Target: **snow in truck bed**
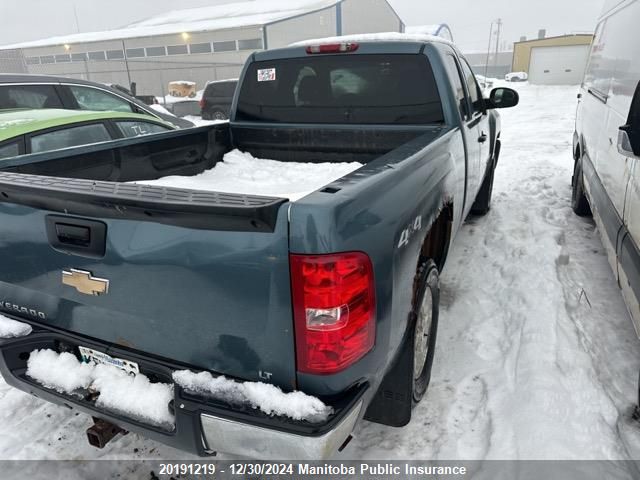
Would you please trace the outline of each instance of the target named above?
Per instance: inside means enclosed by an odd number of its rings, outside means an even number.
[[[223,161],[218,163],[213,168],[194,176],[169,176],[154,180],[140,181],[134,183],[160,186],[231,193],[272,196],[287,198],[293,202],[364,166],[358,162],[346,163],[309,163],[287,162],[255,158],[251,154],[233,150],[225,155]]]

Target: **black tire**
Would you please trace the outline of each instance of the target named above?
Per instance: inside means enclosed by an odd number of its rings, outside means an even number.
[[[494,179],[495,165],[495,161],[492,159],[487,171],[485,177],[471,209],[471,213],[475,215],[486,215],[490,209]]]
[[[227,113],[222,110],[218,109],[215,109],[211,114],[211,119],[214,120],[226,120],[229,118],[228,117]]]
[[[574,213],[580,216],[590,216],[592,212],[584,191],[584,182],[581,165],[581,161],[580,159],[575,162],[574,171],[572,179],[572,194],[571,205]]]
[[[436,264],[431,260],[427,260],[421,265],[417,277],[417,287],[412,316],[415,320],[412,330],[412,335],[413,361],[411,365],[413,370],[412,406],[416,405],[421,401],[425,394],[430,381],[436,343],[439,312],[439,273]],[[430,323],[426,317],[429,313],[431,316]],[[420,352],[425,345],[428,350]]]

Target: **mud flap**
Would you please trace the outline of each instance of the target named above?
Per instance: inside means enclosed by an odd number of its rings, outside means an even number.
[[[409,327],[406,332],[403,340],[399,355],[391,369],[386,374],[365,414],[364,419],[373,422],[395,427],[401,427],[407,425],[411,418],[413,383],[413,333],[417,315],[413,312],[410,316]]]

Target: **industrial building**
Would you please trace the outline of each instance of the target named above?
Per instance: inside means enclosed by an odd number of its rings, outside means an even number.
[[[10,45],[0,47],[0,72],[46,74],[79,78],[100,82],[124,85],[136,84],[138,94],[165,95],[168,82],[176,80],[196,81],[198,89],[203,88],[207,81],[237,77],[246,59],[253,51],[286,46],[294,42],[312,38],[373,32],[404,31],[404,23],[386,0],[300,0],[293,2],[282,0],[254,0],[235,3],[173,11],[134,23],[124,28],[101,32],[81,33]]]
[[[588,59],[590,48],[593,38],[593,34],[574,34],[521,41],[514,44],[512,71],[523,71],[528,73],[530,84],[551,84],[558,85],[565,84],[569,85],[581,83]]]

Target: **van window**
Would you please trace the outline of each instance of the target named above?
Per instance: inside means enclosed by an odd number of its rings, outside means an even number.
[[[236,116],[236,120],[303,123],[422,124],[438,124],[444,122],[441,101],[430,64],[424,55],[409,54],[381,55],[350,55],[310,56],[299,58],[251,63],[248,69],[240,91]]]
[[[594,51],[596,42],[598,47],[592,57],[588,73],[595,74],[594,87],[604,94],[609,95],[608,104],[622,116],[626,118],[640,75],[640,44],[637,40],[635,34],[629,34],[637,29],[637,22],[640,17],[640,2],[633,2],[607,19],[602,38],[594,40]]]
[[[605,31],[608,31],[606,21],[602,21],[597,26],[592,45],[589,63],[586,70],[584,84],[589,89],[595,90],[604,97],[608,96],[612,73],[610,66],[604,58],[606,43]]]

